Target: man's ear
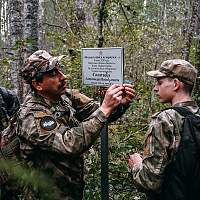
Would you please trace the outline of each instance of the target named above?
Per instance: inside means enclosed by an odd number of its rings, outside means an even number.
[[[42,88],[40,83],[34,80],[32,80],[32,85],[36,90],[41,91],[42,91],[43,88]]]
[[[180,82],[176,77],[174,80],[174,90],[176,90],[180,89],[182,82],[181,84],[181,80]]]

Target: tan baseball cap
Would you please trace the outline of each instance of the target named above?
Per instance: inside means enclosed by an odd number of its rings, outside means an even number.
[[[54,56],[50,55],[47,51],[43,50],[38,50],[28,57],[28,58],[23,68],[22,70],[21,68],[20,75],[27,81],[33,78],[36,74],[37,73],[41,72],[44,73],[49,71],[55,68],[59,68],[60,66],[59,61],[66,55]]]
[[[160,67],[156,70],[147,72],[148,75],[155,78],[164,77],[178,78],[181,81],[185,83],[190,85],[194,85],[195,82],[197,77],[197,70],[193,65],[186,61],[181,59],[175,59],[171,60],[167,60],[162,63]]]

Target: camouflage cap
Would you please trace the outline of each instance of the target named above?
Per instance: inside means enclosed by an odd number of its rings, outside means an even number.
[[[36,74],[40,72],[43,73],[47,72],[55,68],[61,67],[60,66],[59,61],[66,55],[56,56],[51,56],[47,51],[43,50],[38,50],[28,57],[28,58],[23,68],[20,72],[20,75],[28,82],[33,79]]]
[[[168,77],[177,78],[181,81],[185,83],[190,85],[194,85],[195,82],[197,77],[197,69],[192,65],[188,62],[184,60],[180,59],[175,59],[171,60],[168,60],[164,61],[158,69],[158,70],[151,71],[147,72],[148,75],[153,77],[155,78],[164,77]]]

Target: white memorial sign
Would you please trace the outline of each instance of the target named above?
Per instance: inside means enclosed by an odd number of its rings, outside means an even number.
[[[108,86],[117,83],[123,83],[123,73],[124,59],[124,55],[123,48],[121,47],[115,47],[111,48],[83,48],[82,51],[82,76],[83,84],[88,85]]]

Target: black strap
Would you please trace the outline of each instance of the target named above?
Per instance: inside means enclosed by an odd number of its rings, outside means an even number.
[[[195,114],[188,109],[189,108],[181,107],[171,107],[171,109],[173,109],[179,113],[181,115],[185,117],[190,116],[188,115],[193,115]]]
[[[182,107],[172,107],[172,109],[176,110],[178,113],[184,117],[190,116],[194,116],[196,115],[187,109],[188,108]],[[197,150],[198,150],[200,156],[200,140],[199,135],[197,135],[195,131],[191,131],[191,133],[190,131],[191,135],[193,138],[196,145]],[[193,126],[196,126],[197,124],[194,125],[193,123]]]
[[[9,103],[9,96],[8,92],[5,88],[1,87],[0,86],[0,91],[2,95],[3,99],[6,103]]]

